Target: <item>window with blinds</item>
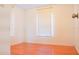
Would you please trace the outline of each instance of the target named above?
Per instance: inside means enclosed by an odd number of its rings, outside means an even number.
[[[36,34],[39,36],[50,36],[54,35],[54,18],[52,17],[54,17],[52,12],[52,8],[48,7],[47,8],[43,8],[37,9],[36,20]]]

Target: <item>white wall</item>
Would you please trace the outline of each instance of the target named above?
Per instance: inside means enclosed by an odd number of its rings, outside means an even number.
[[[37,43],[48,44],[52,44],[52,39],[49,39],[52,37],[40,37],[37,35],[37,31],[36,26],[37,28],[36,21],[37,10],[35,8],[33,9],[26,10],[26,17],[25,22],[26,26],[25,24],[26,28],[26,32],[25,33],[26,37],[25,35],[26,39],[26,42]],[[44,19],[46,20],[44,20],[46,24],[47,21],[47,24],[49,20]],[[48,25],[47,28],[48,30]],[[48,16],[49,16],[49,15],[48,14]],[[50,24],[49,23],[49,25],[50,25]]]
[[[3,54],[10,54],[10,40],[11,42],[10,38],[10,34],[9,36],[10,32],[9,34],[10,26],[9,28],[10,24],[10,14],[11,16],[10,12],[11,14],[11,9],[9,8],[0,8],[0,52],[1,56]]]
[[[73,30],[73,26],[72,17],[73,9],[73,5],[57,5],[53,6],[53,12],[55,16],[55,39],[52,40],[52,42],[57,44],[58,42],[58,44],[69,45],[74,45],[74,41]]]
[[[26,35],[25,33],[26,37],[25,35],[26,39],[26,42],[36,43],[49,44],[58,44],[63,45],[61,44],[66,45],[74,45],[73,30],[72,16],[73,10],[73,5],[53,5],[53,7],[52,11],[54,15],[55,20],[54,18],[55,24],[54,29],[55,27],[55,31],[54,38],[52,35],[52,38],[50,37],[51,38],[47,37],[37,37],[36,34],[36,27],[34,26],[36,26],[35,22],[36,16],[35,18],[36,11],[37,10],[33,9],[26,10],[26,20],[25,25],[26,23],[25,27],[26,25]]]
[[[36,21],[36,16],[34,15],[38,14],[36,12],[36,8],[32,9],[26,9],[26,10],[18,8],[13,9],[11,18],[14,19],[15,25],[14,27],[13,25],[14,29],[13,31],[12,29],[11,35],[12,33],[11,38],[12,36],[11,44],[15,44],[23,42],[27,41],[26,42],[45,44],[53,44],[68,45],[75,45],[75,46],[79,52],[79,41],[78,34],[79,30],[78,32],[78,27],[76,27],[77,31],[75,35],[74,33],[76,32],[74,30],[76,29],[74,28],[76,25],[74,27],[75,22],[76,23],[74,20],[73,18],[72,20],[72,16],[74,9],[73,5],[53,5],[52,11],[54,15],[54,19],[55,23],[54,27],[55,31],[54,34],[54,38],[53,36],[51,37],[40,37],[36,36],[36,23],[35,25]],[[79,9],[78,8],[78,7],[76,7],[78,10],[77,10],[79,13]],[[77,26],[79,24],[77,21]],[[76,35],[76,39],[75,37]]]
[[[2,8],[0,8],[0,52],[1,56],[3,54],[10,54],[10,49],[11,45],[12,45],[24,42],[24,9],[16,8],[11,8],[11,5],[9,8],[6,4],[6,7]]]
[[[11,33],[10,31],[11,39],[11,43],[12,45],[24,42],[24,9],[18,8],[14,8],[13,10],[12,8],[11,21],[14,21],[10,23],[12,23],[11,26]]]
[[[75,41],[74,39],[75,46],[79,54],[79,19],[75,18],[73,19],[74,23],[74,31]],[[77,4],[78,5],[74,5],[74,13],[79,13],[79,5]]]
[[[25,14],[26,12],[25,17],[26,15],[25,22],[25,38],[26,42],[31,41],[33,40],[31,39],[35,36],[36,32],[35,34],[36,30],[35,25],[36,27],[35,22],[36,24],[35,19],[36,19],[35,14],[36,14],[35,10],[33,10],[29,9],[31,10],[26,10]]]

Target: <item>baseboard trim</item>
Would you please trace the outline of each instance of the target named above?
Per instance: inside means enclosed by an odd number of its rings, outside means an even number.
[[[79,48],[75,47],[76,50],[79,55]]]
[[[28,43],[39,44],[51,45],[56,45],[67,46],[75,46],[73,45],[60,43],[42,43],[36,42],[28,41],[25,43]]]

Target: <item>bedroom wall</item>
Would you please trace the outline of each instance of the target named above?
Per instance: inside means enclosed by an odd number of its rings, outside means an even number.
[[[10,40],[11,42],[9,33],[10,27],[9,29],[10,21],[10,17],[11,9],[9,8],[1,8],[0,6],[0,52],[1,56],[2,54],[6,55],[4,54],[10,54]]]
[[[30,9],[26,10],[26,17],[25,22],[26,26],[25,24],[26,28],[26,32],[25,33],[26,37],[25,35],[26,39],[26,42],[37,43],[38,43],[42,44],[40,43],[45,44],[56,44],[60,45],[58,44],[63,45],[74,45],[73,32],[73,26],[72,19],[73,5],[55,5],[51,6],[53,7],[52,11],[54,15],[55,26],[54,27],[55,30],[54,33],[55,31],[54,36],[50,37],[37,37],[36,34],[36,28],[35,25],[36,27],[35,22],[36,17],[35,19],[36,10],[34,9]]]
[[[51,41],[53,40],[49,38],[51,37],[38,37],[36,31],[37,31],[36,28],[36,17],[37,11],[36,13],[36,8],[32,9],[30,9],[26,10],[26,15],[25,13],[26,16],[25,21],[26,27],[25,36],[26,34],[25,39],[26,42],[37,43],[47,44],[51,44],[52,42]],[[47,19],[45,23],[49,21],[49,19],[48,21]],[[47,26],[47,28],[48,28],[48,27]]]
[[[74,39],[75,46],[79,54],[79,19],[78,18],[74,18],[74,31],[75,41]],[[77,4],[75,5],[74,6],[74,13],[79,13],[79,5]]]
[[[11,43],[12,45],[24,42],[24,9],[20,8],[16,8],[18,7],[12,9],[11,18],[11,28],[10,26],[11,30],[10,32],[11,38]]]
[[[35,10],[31,9],[33,10],[30,9],[28,10],[26,10],[25,15],[25,23],[24,21],[25,25],[25,41],[27,42],[32,41],[30,42],[34,41],[32,40],[36,33],[34,32],[36,32],[36,28],[34,27],[36,27],[35,22],[36,17],[35,16],[36,13]]]
[[[55,39],[52,40],[53,43],[57,44],[70,45],[74,45],[74,34],[73,30],[74,32],[73,25],[73,21],[72,17],[73,9],[73,5],[55,5],[53,8],[53,12],[55,16]]]

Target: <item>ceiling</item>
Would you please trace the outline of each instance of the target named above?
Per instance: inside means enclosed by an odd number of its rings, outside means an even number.
[[[0,8],[5,8],[3,7],[9,8],[7,7],[14,8],[16,5],[16,7],[26,9],[34,8],[41,7],[49,5],[50,4],[0,4]]]
[[[22,8],[26,9],[39,7],[49,5],[47,4],[16,4],[16,7]]]

